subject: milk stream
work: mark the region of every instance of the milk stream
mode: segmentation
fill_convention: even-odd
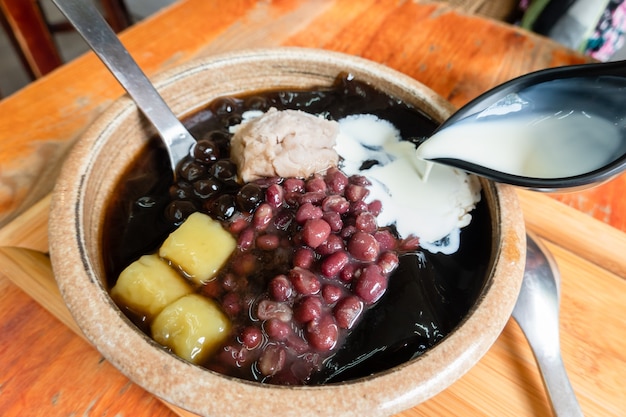
[[[455,159],[512,175],[537,178],[561,178],[579,175],[596,170],[617,159],[626,152],[626,80],[616,77],[599,77],[594,79],[578,78],[552,81],[528,88],[504,98],[485,110],[461,120],[438,132],[418,147],[417,156],[424,160]]]

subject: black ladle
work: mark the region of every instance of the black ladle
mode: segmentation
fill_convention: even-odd
[[[576,174],[550,178],[519,175],[467,161],[460,157],[425,158],[435,162],[451,166],[500,182],[546,192],[559,191],[567,191],[590,187],[611,179],[626,169],[626,60],[617,62],[585,64],[552,68],[523,75],[498,86],[484,93],[461,108],[440,126],[431,138],[436,137],[437,133],[459,123],[474,123],[479,118],[484,116],[484,111],[511,98],[519,98],[531,106],[525,110],[554,114],[558,113],[577,112],[604,118],[615,127],[615,132],[621,139],[616,148],[603,164],[589,171]],[[594,140],[589,135],[589,129],[570,129],[568,140],[577,141]],[[567,128],[568,121],[564,118],[563,128]],[[426,139],[420,147],[426,146],[430,139]],[[602,133],[592,131],[592,135]],[[539,129],[534,130],[543,134]]]

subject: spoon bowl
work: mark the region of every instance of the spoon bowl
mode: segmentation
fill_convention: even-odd
[[[626,61],[608,63],[586,64],[547,69],[521,76],[498,86],[476,98],[456,112],[440,126],[433,136],[424,142],[418,150],[418,156],[435,162],[453,166],[496,181],[545,192],[570,191],[591,187],[611,179],[626,169],[626,121],[624,117],[626,106]]]
[[[52,0],[55,4],[124,88],[142,112],[153,125],[165,144],[169,157],[172,170],[175,176],[177,164],[189,154],[197,142],[168,106],[156,89],[134,60],[91,1],[77,0]]]

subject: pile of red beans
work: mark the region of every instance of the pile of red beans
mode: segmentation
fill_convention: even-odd
[[[365,177],[356,175],[348,177],[337,168],[332,168],[324,175],[315,175],[308,179],[286,178],[270,178],[239,186],[233,181],[236,171],[229,159],[211,158],[199,165],[197,156],[195,161],[181,164],[181,180],[170,192],[173,197],[183,195],[185,189],[193,189],[195,204],[188,198],[171,202],[166,212],[175,219],[185,217],[185,210],[201,210],[220,220],[237,239],[237,249],[217,278],[203,286],[201,293],[219,301],[234,325],[235,333],[206,366],[221,373],[258,381],[280,384],[305,384],[311,375],[323,366],[323,361],[337,350],[368,307],[380,299],[386,290],[388,277],[399,264],[398,253],[417,249],[417,240],[399,241],[390,228],[378,228],[377,217],[382,207],[380,201],[366,202],[370,183]],[[201,141],[199,153],[208,148],[219,148]]]

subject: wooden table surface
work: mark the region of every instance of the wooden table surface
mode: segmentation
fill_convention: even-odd
[[[72,325],[55,292],[46,252],[46,197],[51,190],[61,161],[72,144],[92,119],[124,92],[96,57],[88,53],[0,102],[0,228],[0,287],[0,416],[44,416],[169,416],[186,413],[172,409],[127,380],[71,329]],[[421,81],[458,107],[487,89],[520,74],[547,67],[585,62],[585,58],[551,41],[510,26],[460,12],[438,2],[383,0],[344,1],[334,0],[229,1],[183,0],[127,30],[120,37],[149,76],[197,57],[243,48],[287,45],[323,48],[357,55],[386,64]],[[622,324],[626,313],[626,262],[622,259],[626,249],[626,201],[621,195],[626,186],[626,175],[586,192],[547,196],[519,191],[528,226],[549,241],[563,272],[561,323],[564,358],[586,415],[622,415],[626,407],[623,379],[626,369],[626,334]],[[400,415],[407,416],[497,415],[502,416],[548,415],[550,411],[533,358],[520,331],[512,321],[484,359],[462,379],[434,398]]]

